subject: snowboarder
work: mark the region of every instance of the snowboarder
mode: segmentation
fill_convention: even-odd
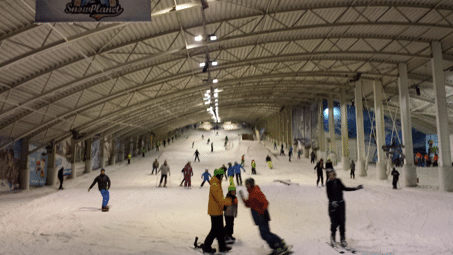
[[[225,220],[225,240],[226,244],[228,244],[233,243],[236,239],[232,236],[233,234],[234,220],[237,216],[238,207],[238,203],[236,195],[236,188],[234,184],[235,183],[230,183],[230,186],[228,186],[228,192],[225,199],[225,210],[224,214]]]
[[[350,173],[350,178],[356,179],[355,178],[355,164],[353,160],[352,161],[350,165],[351,168]]]
[[[313,150],[311,153],[311,163],[315,163],[316,154]]]
[[[256,174],[256,165],[255,160],[252,160],[251,164],[252,170],[252,174]]]
[[[345,187],[341,181],[341,180],[336,178],[336,172],[332,169],[328,169],[328,175],[329,179],[326,183],[326,187],[327,195],[329,201],[328,208],[329,215],[331,222],[331,231],[330,244],[335,247],[336,243],[335,238],[336,230],[339,226],[340,236],[340,244],[342,247],[346,247],[347,243],[345,240],[345,202],[343,199],[343,191],[353,191],[358,190],[363,188],[363,186],[359,185],[355,188]]]
[[[235,169],[236,181],[238,185],[238,186],[242,186],[241,169],[242,168],[246,173],[246,171],[243,166],[242,164],[238,164],[236,161],[234,167]]]
[[[323,164],[323,159],[321,158],[319,162],[318,162],[314,168],[315,170],[316,168],[317,174],[317,180],[316,185],[318,186],[320,179],[321,181],[322,187],[324,187],[323,180],[323,174],[322,170],[324,169]]]
[[[187,188],[191,188],[191,176],[193,176],[193,172],[190,161],[185,166],[183,170],[184,172],[184,181],[185,179],[184,187]]]
[[[130,152],[128,155],[128,164],[130,164],[132,155],[131,154]]]
[[[269,204],[265,196],[260,189],[258,185],[255,185],[255,182],[253,178],[248,178],[245,182],[249,196],[246,200],[242,191],[239,192],[240,196],[246,207],[251,208],[252,217],[256,225],[258,225],[261,236],[268,244],[271,249],[273,249],[273,254],[280,254],[288,250],[289,248],[284,241],[280,237],[275,234],[271,233],[269,226],[270,216],[267,208]]]
[[[61,167],[58,172],[58,178],[60,182],[59,190],[62,190],[63,188],[63,183],[64,177],[63,179],[64,175],[64,167]]]
[[[105,169],[101,168],[100,175],[96,177],[91,185],[88,190],[88,192],[90,191],[93,186],[97,183],[98,183],[98,188],[101,193],[103,197],[102,208],[101,208],[103,212],[107,212],[109,209],[107,205],[108,205],[109,199],[109,191],[111,184],[109,177],[105,174]]]
[[[210,172],[209,174],[208,169],[205,169],[205,174],[204,172],[201,176],[203,180],[202,184],[201,184],[200,188],[203,187],[204,184],[207,180],[208,182],[208,184],[211,177]]]
[[[213,249],[211,246],[215,238],[217,239],[219,246],[219,251],[224,253],[232,249],[225,244],[224,233],[223,211],[225,204],[222,187],[221,186],[221,181],[225,172],[219,169],[215,169],[214,174],[210,181],[211,186],[210,187],[208,207],[208,213],[211,218],[211,229],[204,242],[202,246],[203,252],[208,253],[215,253],[217,249]]]
[[[158,171],[159,172],[161,172],[161,178],[159,183],[159,187],[161,187],[163,179],[165,178],[164,187],[166,187],[167,181],[167,173],[169,177],[170,175],[170,169],[168,165],[166,159],[163,164]]]
[[[199,163],[200,161],[199,156],[200,154],[198,150],[196,148],[195,154],[194,152],[195,157],[194,161],[195,163],[198,157],[198,159]]]
[[[154,173],[155,170],[156,172],[156,176],[158,171],[159,165],[159,161],[158,163],[157,157],[153,163],[153,167],[151,175],[155,174]]]
[[[398,171],[394,168],[393,169],[391,173],[391,174],[393,177],[392,186],[393,184],[393,189],[397,189],[397,183],[399,179],[399,175],[400,175]]]

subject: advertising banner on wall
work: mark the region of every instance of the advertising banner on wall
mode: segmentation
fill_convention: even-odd
[[[149,0],[36,0],[36,7],[35,22],[40,23],[71,22],[151,22],[151,6]]]
[[[13,144],[13,143],[4,149],[0,150],[0,192],[13,190],[19,187],[19,163],[21,154],[22,140],[19,140]],[[10,139],[2,137],[0,137],[0,144],[8,143]]]
[[[29,155],[29,159],[28,168],[30,172],[30,185],[33,186],[43,186],[46,184],[48,156],[47,155],[47,150],[44,148],[42,148]],[[29,150],[33,150],[37,148],[39,146],[32,144],[29,145]]]
[[[56,144],[55,162],[55,166],[58,171],[62,166],[64,169],[64,175],[69,175],[71,172],[71,159],[72,155],[71,146],[71,139],[68,139]]]

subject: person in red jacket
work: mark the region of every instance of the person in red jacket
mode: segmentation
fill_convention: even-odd
[[[184,181],[185,179],[184,187],[187,188],[191,188],[191,176],[193,176],[193,172],[190,161],[188,162],[184,168],[183,170],[184,172]]]
[[[273,249],[273,254],[280,254],[283,252],[288,250],[289,248],[284,241],[280,237],[275,234],[270,232],[269,224],[270,216],[267,208],[269,204],[265,196],[260,189],[259,186],[255,185],[255,182],[253,178],[248,178],[245,182],[249,195],[248,199],[245,199],[242,190],[239,192],[240,196],[244,203],[246,207],[251,208],[252,216],[255,223],[259,228],[262,239],[266,241],[271,249]]]

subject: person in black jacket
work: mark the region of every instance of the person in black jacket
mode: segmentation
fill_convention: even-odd
[[[328,169],[328,179],[326,183],[326,189],[329,202],[328,206],[328,210],[331,222],[331,232],[330,243],[333,247],[335,244],[335,236],[337,227],[339,227],[340,233],[340,245],[346,248],[347,244],[345,238],[345,203],[343,199],[343,191],[353,191],[358,190],[363,188],[363,186],[359,185],[355,188],[345,187],[341,181],[341,180],[336,178],[336,172],[332,169]]]
[[[318,186],[320,179],[321,181],[322,187],[324,187],[323,177],[323,173],[322,170],[324,169],[323,164],[323,159],[321,158],[319,162],[318,162],[314,168],[315,169],[317,170],[317,183],[316,181],[317,186]]]
[[[398,171],[397,171],[394,167],[391,173],[391,174],[393,177],[393,182],[392,180],[393,188],[393,189],[397,189],[397,183],[399,179],[399,175],[400,175]]]
[[[59,190],[62,190],[63,188],[63,179],[64,173],[63,175],[64,167],[61,167],[58,172],[58,178],[60,182]]]
[[[106,174],[105,176],[105,169],[102,168],[101,170],[101,174],[95,178],[93,182],[89,188],[88,191],[89,192],[93,186],[97,183],[98,183],[98,187],[103,197],[102,210],[104,212],[108,211],[108,209],[109,209],[107,205],[109,200],[109,190],[111,183],[109,178]]]

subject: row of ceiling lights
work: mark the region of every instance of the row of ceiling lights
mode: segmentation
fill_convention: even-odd
[[[205,105],[210,105],[210,107],[206,110],[212,115],[212,119],[217,123],[221,121],[218,115],[218,93],[221,92],[220,90],[211,88],[209,91],[208,89],[204,95],[204,101]],[[212,99],[211,94],[212,94],[214,100],[214,104],[211,99]]]

